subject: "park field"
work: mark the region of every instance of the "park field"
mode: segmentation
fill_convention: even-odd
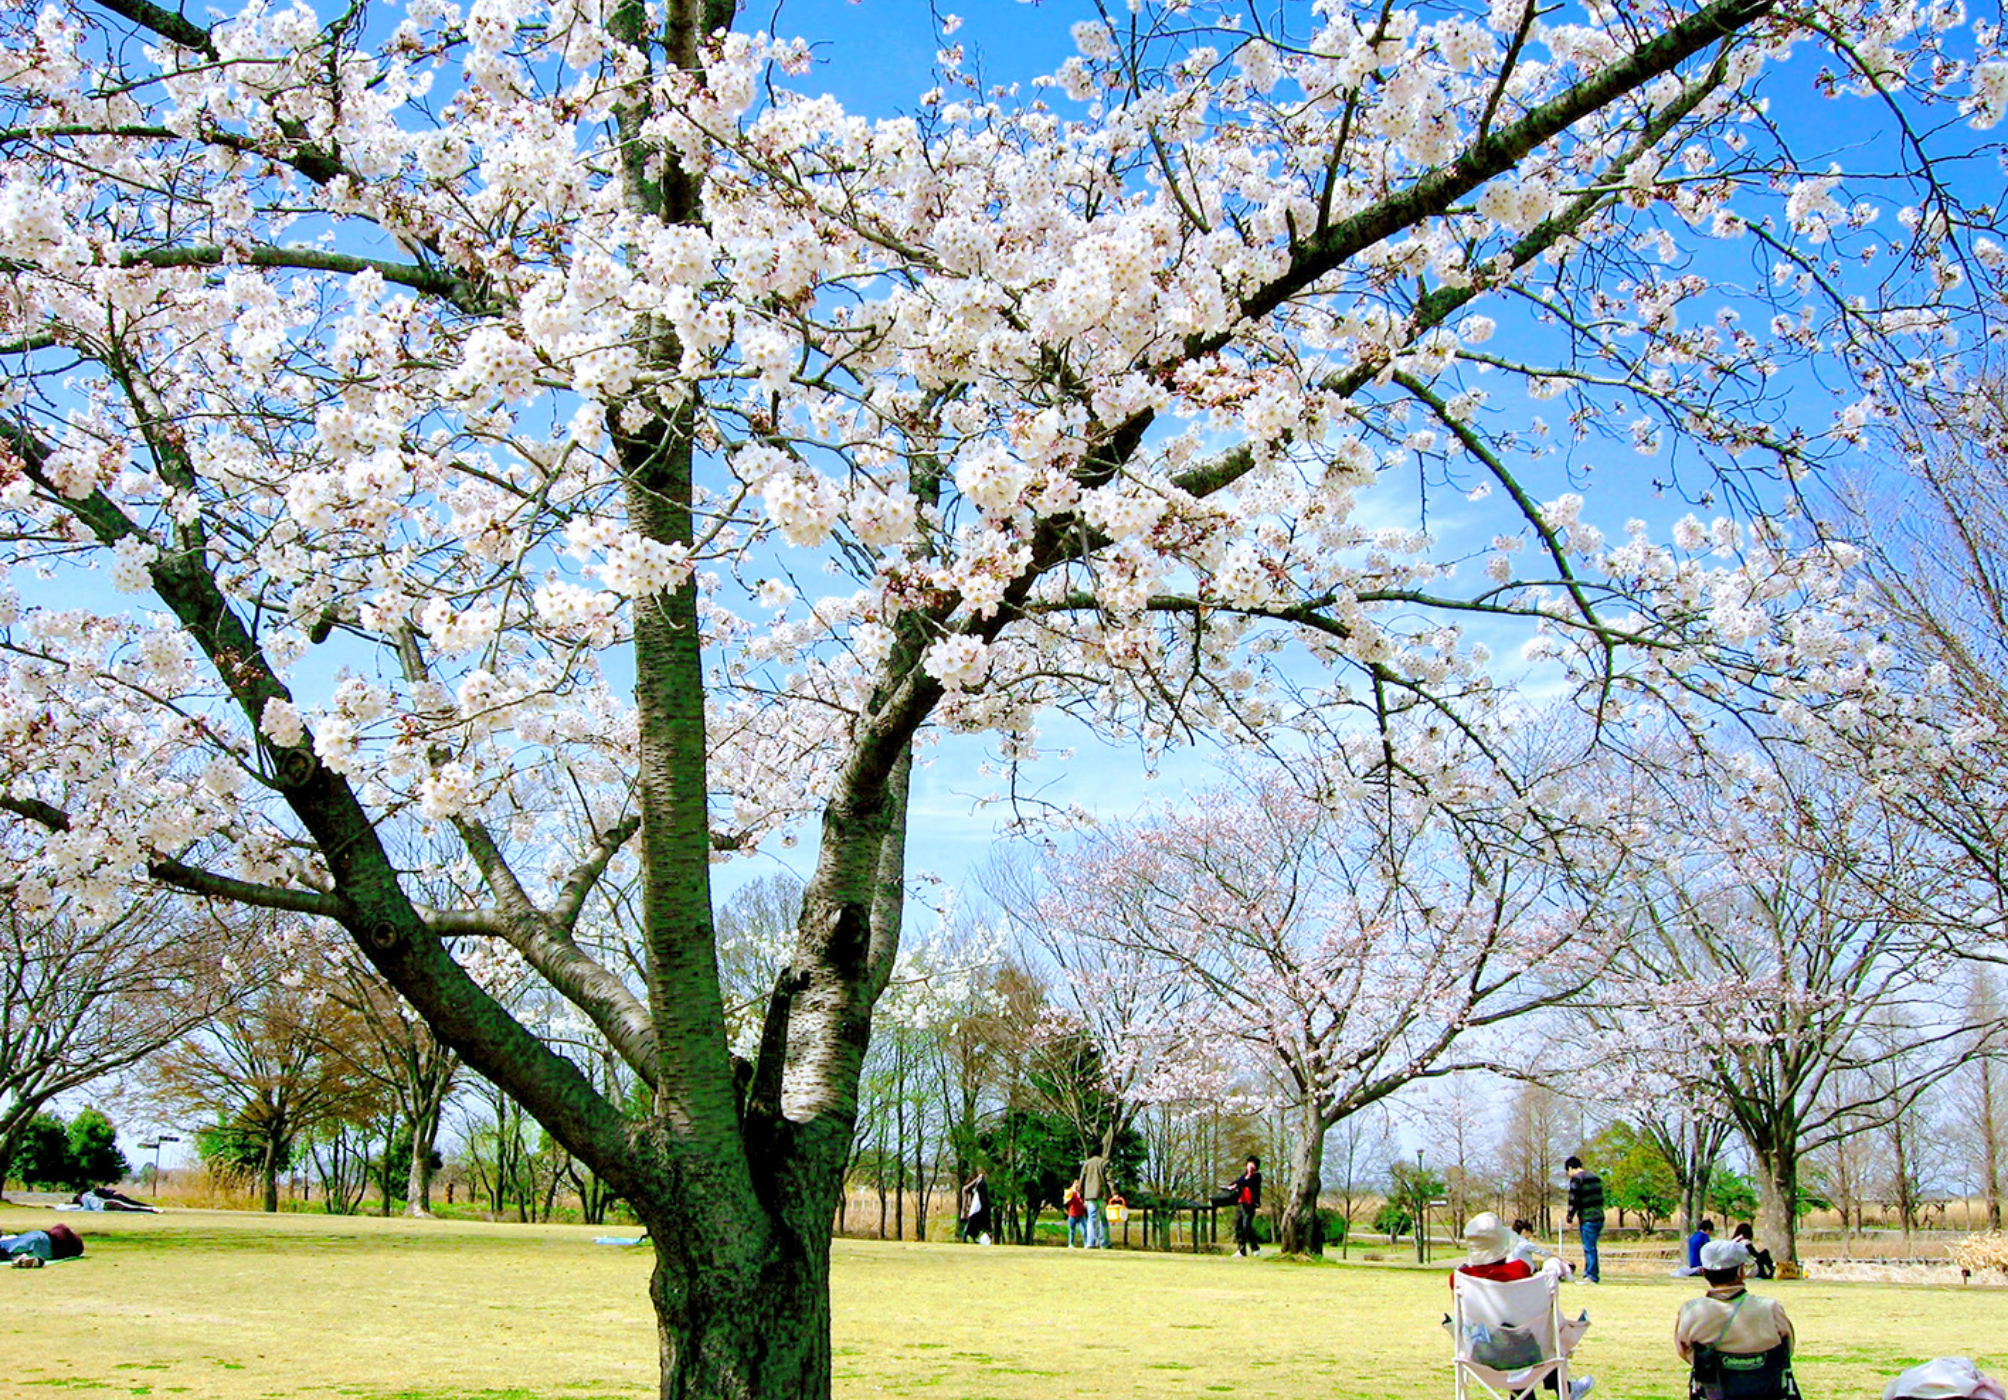
[[[36,1271],[0,1271],[0,1396],[354,1397],[358,1400],[589,1400],[650,1394],[655,1341],[643,1294],[647,1252],[592,1244],[595,1228],[188,1211],[159,1216],[68,1216],[87,1236],[86,1258]],[[836,1387],[841,1398],[908,1394],[942,1400],[1049,1400],[1053,1397],[1406,1397],[1450,1394],[1441,1271],[1200,1256],[838,1241],[834,1252]],[[1887,1377],[1934,1354],[1968,1354],[1998,1373],[2008,1369],[2008,1289],[1793,1283],[1765,1286],[1786,1300],[1800,1334],[1799,1376],[1807,1399],[1878,1397]],[[1604,1396],[1680,1400],[1685,1380],[1668,1342],[1674,1310],[1695,1284],[1634,1277],[1564,1295],[1596,1321],[1577,1356]],[[0,1229],[34,1228],[57,1216],[0,1206]]]

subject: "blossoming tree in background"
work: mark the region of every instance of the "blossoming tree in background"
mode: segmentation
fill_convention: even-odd
[[[1250,1069],[1275,1082],[1294,1146],[1279,1241],[1287,1252],[1310,1250],[1327,1133],[1338,1123],[1414,1083],[1463,1069],[1512,1020],[1582,993],[1602,970],[1609,954],[1567,873],[1570,856],[1547,838],[1508,840],[1411,799],[1369,793],[1347,802],[1301,788],[1281,773],[1265,773],[1134,825],[1106,828],[1048,865],[1036,917],[1051,939],[1110,948],[1151,969],[1160,983],[1194,992],[1182,1016],[1189,1038],[1233,1051],[1231,1070]]]
[[[1050,1003],[1032,1028],[1034,1040],[1074,1062],[1077,1074],[1060,1077],[1070,1090],[1055,1107],[1076,1129],[1084,1151],[1094,1144],[1104,1157],[1114,1157],[1118,1142],[1152,1110],[1174,1122],[1200,1111],[1215,1111],[1233,1094],[1242,1066],[1203,1010],[1208,991],[1194,979],[1180,977],[1134,939],[1080,936],[1082,927],[1108,911],[1088,904],[1099,894],[1090,876],[1078,885],[1046,878],[1070,864],[1071,853],[1050,845],[1039,862],[1021,859],[1008,847],[993,855],[979,881],[984,893],[1006,914],[1028,965],[1051,967]]]
[[[1598,988],[1577,1050],[1606,1057],[1605,1082],[1671,1086],[1693,1110],[1734,1126],[1758,1167],[1762,1239],[1782,1259],[1795,1259],[1802,1165],[1817,1150],[1904,1118],[1921,1095],[1994,1042],[2001,1023],[1979,1021],[1945,992],[1958,962],[1938,937],[1938,917],[1953,884],[1927,830],[1851,773],[1800,766],[1759,771],[1755,778],[1688,784],[1658,808],[1652,834],[1631,852],[1632,920],[1626,956]]]
[[[1309,725],[1431,802],[1455,797],[1451,745],[1491,745],[1503,714],[1476,624],[1526,627],[1605,721],[1632,705],[1779,698],[1798,722],[1879,702],[1880,676],[1846,642],[1858,610],[1826,549],[1795,550],[1775,521],[1603,532],[1577,487],[1601,455],[1659,454],[1655,476],[1766,509],[1905,384],[1942,375],[1960,323],[1985,310],[1999,253],[1917,146],[1850,141],[1871,178],[1792,154],[1762,102],[1820,88],[1876,114],[1918,114],[1948,155],[2002,114],[2008,69],[1951,5],[1624,2],[1577,10],[1288,7],[1260,34],[1236,10],[1181,4],[1075,26],[1079,55],[1029,89],[978,90],[952,38],[918,117],[868,120],[820,96],[807,44],[735,32],[726,0],[414,0],[402,7],[249,4],[201,22],[144,0],[60,0],[0,21],[0,353],[8,360],[0,470],[13,579],[0,603],[4,807],[38,835],[11,897],[81,919],[113,917],[137,878],[339,925],[468,1067],[508,1091],[650,1226],[664,1396],[828,1394],[828,1234],[874,1008],[896,962],[913,746],[936,729],[994,730],[1022,757],[1051,706],[1154,747],[1202,733],[1269,742]],[[709,868],[814,815],[817,847],[799,926],[750,1056],[733,1056],[716,969]],[[631,1118],[471,978],[446,939],[504,943],[598,1030],[649,1089],[651,1112]],[[437,904],[402,859],[416,827],[451,845],[478,898]],[[1860,388],[1839,414],[1787,412],[1810,360]],[[631,970],[577,936],[609,907],[633,930]]]

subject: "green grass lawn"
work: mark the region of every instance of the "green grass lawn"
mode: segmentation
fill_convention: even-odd
[[[0,1271],[0,1396],[187,1395],[228,1400],[337,1395],[372,1400],[581,1400],[650,1394],[655,1340],[643,1293],[646,1252],[592,1245],[596,1229],[182,1211],[157,1217],[69,1216],[88,1236],[87,1258],[37,1271]],[[1034,1400],[1078,1396],[1376,1397],[1450,1394],[1442,1274],[1392,1267],[1291,1264],[1268,1260],[837,1241],[834,1289],[837,1391],[840,1396],[912,1395],[943,1400]],[[2008,1369],[2008,1291],[1845,1284],[1777,1284],[1800,1330],[1800,1378],[1807,1397],[1877,1397],[1886,1378],[1933,1354],[1967,1354],[1998,1373]],[[1596,1323],[1577,1355],[1604,1394],[1636,1400],[1681,1400],[1685,1383],[1668,1341],[1677,1304],[1696,1289],[1682,1280],[1637,1278],[1567,1292],[1570,1307],[1587,1307]],[[0,1229],[28,1228],[57,1217],[0,1206]]]

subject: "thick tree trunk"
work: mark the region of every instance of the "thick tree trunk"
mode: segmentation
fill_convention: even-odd
[[[1304,1110],[1303,1130],[1292,1156],[1290,1183],[1279,1227],[1279,1245],[1284,1254],[1322,1254],[1322,1241],[1316,1228],[1316,1213],[1322,1185],[1322,1163],[1326,1125],[1314,1107]]]
[[[406,1214],[415,1217],[430,1217],[430,1194],[433,1172],[431,1159],[435,1148],[442,1105],[435,1099],[426,1104],[414,1120],[411,1157],[408,1166],[406,1202]]]
[[[278,1207],[277,1164],[280,1144],[276,1135],[268,1135],[260,1170],[262,1185],[262,1210],[267,1213],[277,1213]]]
[[[1775,1146],[1759,1153],[1762,1193],[1759,1212],[1758,1233],[1760,1244],[1771,1251],[1777,1261],[1797,1264],[1796,1239],[1797,1218],[1797,1152],[1795,1147]]]
[[[774,1246],[753,1260],[727,1255],[714,1257],[665,1239],[665,1232],[678,1226],[650,1224],[658,1255],[649,1290],[658,1320],[661,1400],[694,1400],[698,1397],[730,1397],[734,1400],[827,1400],[831,1393],[831,1363],[828,1231],[812,1232],[809,1238],[783,1241],[779,1231],[773,1232]],[[752,1232],[767,1234],[758,1223]]]

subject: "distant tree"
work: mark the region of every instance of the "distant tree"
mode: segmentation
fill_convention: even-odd
[[[1842,770],[1806,765],[1758,771],[1683,788],[1677,803],[1657,795],[1632,857],[1640,863],[1632,962],[1603,983],[1600,998],[1622,1011],[1614,1044],[1657,1057],[1669,1075],[1695,1075],[1694,1090],[1719,1104],[1750,1150],[1759,1179],[1763,1236],[1781,1259],[1796,1259],[1800,1162],[1832,1139],[1887,1122],[1978,1052],[1987,1039],[1946,992],[1955,961],[1937,942],[1938,909],[1949,891],[1933,845],[1903,810]]]
[[[195,1129],[194,1144],[199,1160],[217,1174],[257,1177],[269,1167],[274,1173],[286,1171],[292,1166],[297,1135],[274,1136],[267,1125],[266,1116],[253,1107],[245,1106],[230,1118],[203,1125]]]
[[[60,1115],[44,1112],[33,1116],[15,1132],[5,1175],[31,1189],[54,1189],[67,1180],[69,1172],[69,1146],[67,1128]]]
[[[1411,1228],[1412,1216],[1398,1202],[1391,1198],[1384,1200],[1377,1209],[1372,1222],[1373,1231],[1386,1235],[1390,1243]]]
[[[1492,1099],[1487,1086],[1476,1074],[1452,1075],[1430,1098],[1419,1129],[1432,1159],[1443,1162],[1449,1218],[1459,1223],[1475,1212],[1479,1200],[1491,1195],[1493,1184],[1479,1165],[1483,1137],[1492,1127],[1490,1110]],[[1328,1162],[1332,1148],[1329,1138],[1326,1150]]]
[[[127,1174],[130,1165],[118,1148],[116,1128],[100,1110],[88,1106],[67,1122],[58,1114],[46,1112],[36,1115],[15,1136],[15,1148],[3,1176],[18,1180],[31,1189],[47,1189],[74,1192],[117,1182]]]
[[[336,1117],[316,1124],[300,1133],[295,1150],[280,1170],[286,1170],[295,1155],[303,1158],[312,1171],[320,1189],[323,1208],[328,1214],[356,1214],[368,1190],[370,1178],[369,1143],[363,1130],[353,1123]],[[228,1169],[242,1175],[255,1175],[260,1167],[258,1141],[251,1137],[238,1161],[228,1164]]]
[[[1619,1212],[1620,1225],[1626,1211],[1639,1215],[1641,1228],[1648,1233],[1680,1205],[1680,1185],[1671,1166],[1654,1140],[1623,1121],[1609,1125],[1591,1141],[1587,1155],[1601,1164],[1599,1170],[1605,1184],[1607,1205]]]
[[[979,1129],[964,1153],[968,1159],[983,1165],[1003,1217],[1000,1227],[1020,1244],[1034,1243],[1038,1217],[1045,1208],[1061,1206],[1066,1185],[1077,1175],[1086,1145],[1072,1122],[1058,1114],[1022,1107],[1010,1107]],[[1116,1153],[1111,1159],[1111,1173],[1117,1181],[1134,1181],[1142,1152],[1140,1139],[1132,1133],[1118,1140]]]
[[[1357,1218],[1360,1198],[1370,1180],[1383,1176],[1397,1149],[1385,1105],[1377,1105],[1345,1119],[1329,1133],[1325,1153],[1334,1179],[1330,1184],[1341,1200],[1341,1213],[1348,1227],[1340,1239],[1342,1258],[1348,1254],[1352,1233],[1350,1222]]]
[[[348,1015],[323,1020],[330,1037],[323,1049],[340,1060],[356,1078],[376,1085],[377,1118],[385,1119],[389,1138],[375,1167],[386,1206],[394,1195],[407,1203],[408,1214],[429,1215],[431,1175],[439,1156],[436,1146],[443,1110],[461,1071],[460,1059],[361,957],[344,953],[326,981],[330,993]],[[403,1179],[393,1186],[388,1174],[395,1169]],[[462,962],[475,963],[477,959],[463,953]],[[401,1148],[401,1162],[391,1160]]]
[[[1970,1174],[1985,1205],[1987,1228],[2000,1230],[2003,1220],[2002,1202],[2004,1157],[2008,1157],[2008,1080],[2003,1073],[2004,1037],[1998,1030],[1989,1036],[1983,1048],[1953,1085],[1956,1122],[1968,1154]],[[1976,966],[1969,979],[1966,1014],[1971,1025],[1998,1027],[2002,1019],[2002,1006],[1992,970]]]
[[[1544,1234],[1554,1230],[1553,1209],[1567,1149],[1564,1145],[1563,1102],[1559,1093],[1542,1083],[1523,1083],[1516,1089],[1507,1117],[1499,1156],[1503,1186],[1512,1211],[1530,1220]]]
[[[0,1163],[15,1156],[13,1142],[48,1103],[105,1077],[128,1070],[199,1025],[228,999],[232,989],[219,972],[220,961],[232,953],[243,919],[221,924],[177,901],[153,899],[136,902],[122,915],[100,923],[31,909],[10,898],[0,901]],[[0,861],[12,858],[0,847]]]
[[[117,1132],[114,1124],[96,1107],[85,1107],[68,1124],[66,1135],[70,1167],[71,1190],[80,1191],[96,1185],[115,1184],[126,1176],[130,1169],[128,1161],[117,1145]]]
[[[1600,941],[1585,929],[1556,870],[1567,858],[1524,812],[1455,819],[1390,782],[1375,789],[1331,774],[1332,792],[1279,767],[1251,771],[1193,803],[1169,806],[1137,823],[1107,826],[1047,863],[1039,917],[1058,939],[1135,951],[1162,974],[1200,992],[1183,1016],[1275,1083],[1296,1149],[1288,1168],[1279,1240],[1285,1252],[1308,1252],[1323,1173],[1325,1136],[1343,1119],[1418,1081],[1446,1076],[1471,1063],[1470,1037],[1569,997],[1594,979]]]
[[[1755,1215],[1759,1201],[1756,1188],[1749,1178],[1727,1167],[1718,1166],[1711,1172],[1707,1194],[1707,1203],[1714,1212],[1727,1219],[1748,1218]]]
[[[1388,1183],[1388,1201],[1399,1209],[1414,1230],[1417,1260],[1422,1261],[1425,1245],[1423,1222],[1427,1220],[1431,1203],[1444,1196],[1445,1182],[1438,1172],[1398,1158],[1390,1164]]]
[[[198,1032],[147,1062],[145,1078],[155,1099],[169,1112],[207,1124],[197,1137],[210,1143],[214,1155],[204,1160],[232,1163],[261,1183],[264,1210],[278,1209],[278,1177],[291,1159],[301,1135],[322,1124],[367,1112],[366,1102],[376,1086],[353,1070],[352,1057],[330,1052],[330,1045],[357,1033],[341,1003],[326,994],[327,962],[312,931],[297,926],[268,929],[259,964],[246,972],[248,989]]]

